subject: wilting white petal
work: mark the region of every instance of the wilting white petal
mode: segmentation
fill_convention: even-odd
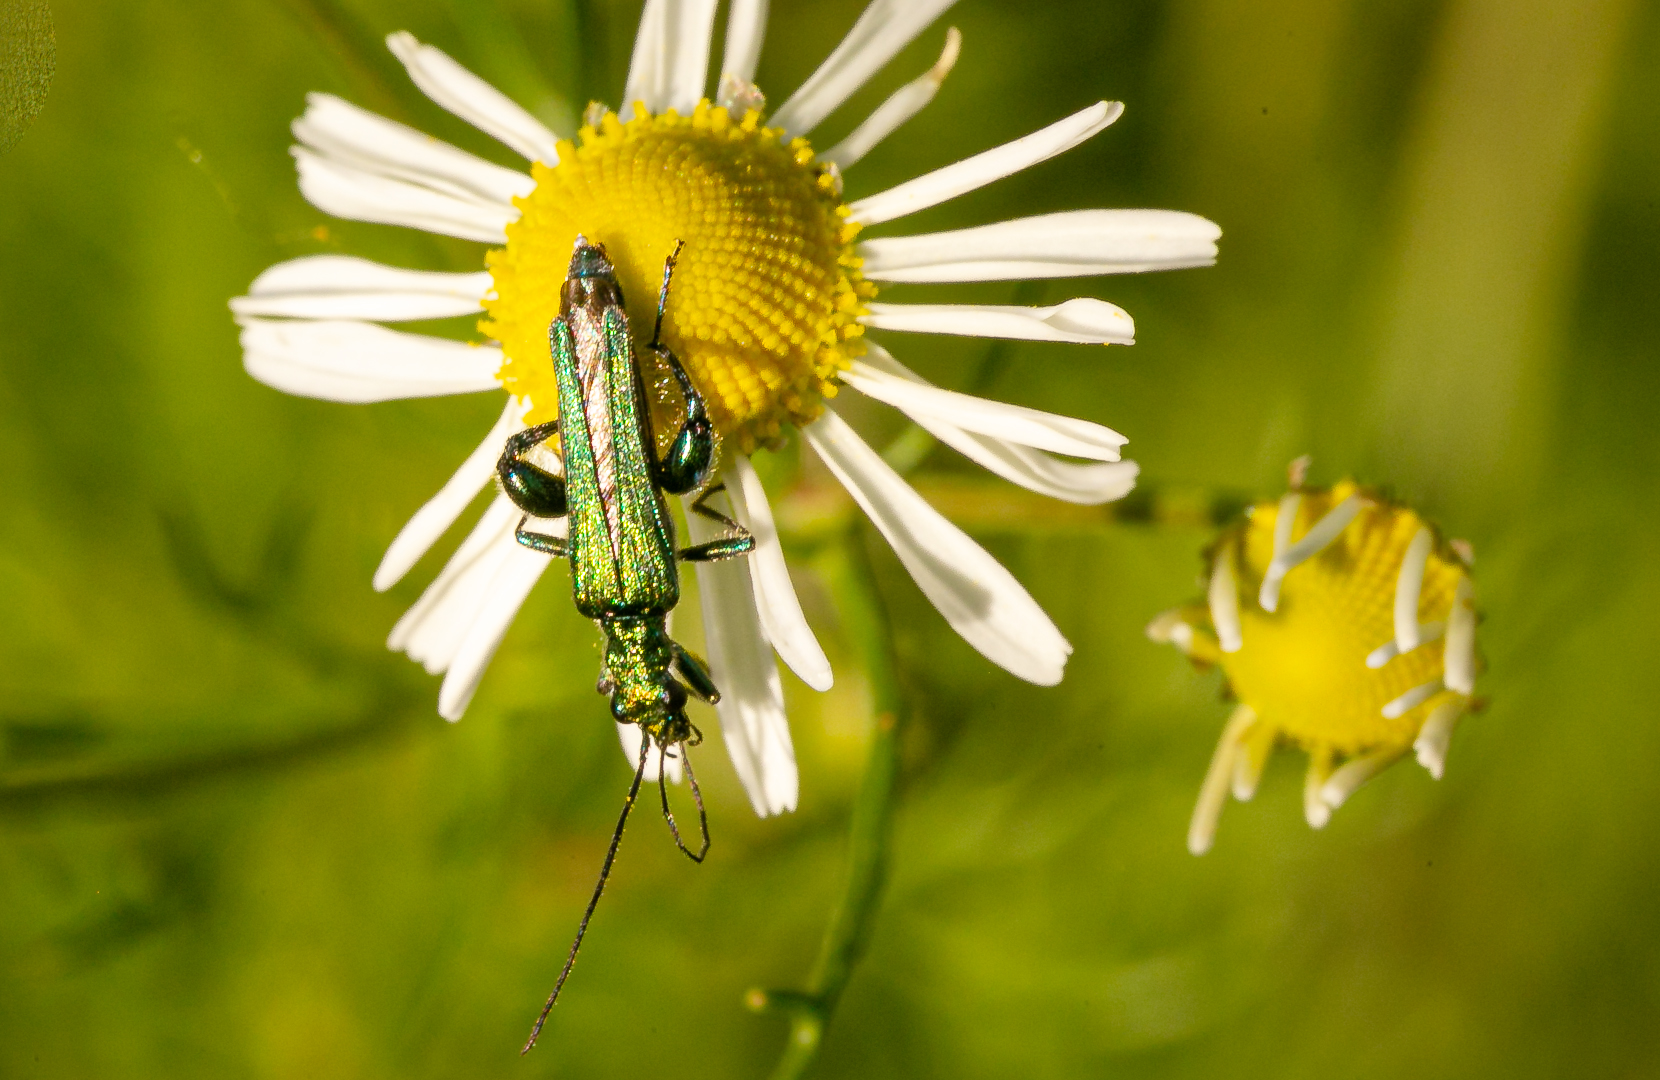
[[[1232,783],[1232,793],[1238,801],[1249,801],[1254,797],[1266,764],[1278,740],[1278,732],[1267,723],[1253,726],[1243,739],[1236,755]]]
[[[1398,747],[1382,747],[1350,759],[1333,771],[1320,790],[1320,796],[1333,811],[1343,805],[1353,793],[1401,757],[1405,750]]]
[[[983,337],[1093,344],[1134,344],[1134,321],[1124,310],[1097,298],[1079,297],[1048,307],[984,305],[908,304],[870,303],[861,324],[879,329]]]
[[[940,440],[995,474],[1038,493],[1082,505],[1095,505],[1121,498],[1132,490],[1140,468],[1134,462],[1126,461],[1081,464],[1064,461],[1022,445],[997,438],[972,433],[933,417],[912,417],[918,425]],[[870,342],[863,362],[925,386],[925,381],[898,362],[880,346]]]
[[[1407,547],[1398,575],[1393,611],[1397,650],[1403,653],[1416,648],[1420,643],[1418,611],[1424,574],[1433,543],[1433,533],[1426,527],[1420,527]]]
[[[240,316],[274,316],[315,319],[353,319],[383,321],[437,318],[480,312],[482,298],[493,287],[489,272],[462,274],[419,271],[396,268],[349,256],[320,255],[300,258],[277,264],[260,274],[249,287],[249,295],[230,300],[231,311]]]
[[[938,282],[1043,278],[1151,271],[1208,265],[1215,261],[1219,227],[1197,215],[1165,210],[1077,210],[1012,220],[964,230],[865,241],[857,246],[867,279],[901,282]]]
[[[351,165],[373,174],[404,181],[493,207],[511,210],[513,197],[528,195],[536,185],[528,175],[496,165],[408,127],[386,119],[329,94],[310,93],[306,113],[292,123],[292,131],[303,145],[340,164]]]
[[[1444,702],[1433,709],[1421,728],[1413,744],[1418,762],[1438,781],[1443,776],[1446,755],[1455,726],[1464,713],[1468,705],[1468,699],[1460,696]]]
[[[1387,719],[1394,719],[1399,717],[1433,697],[1444,689],[1444,682],[1440,677],[1412,688],[1384,705],[1381,710],[1381,715]]]
[[[501,365],[500,349],[401,332],[363,322],[243,319],[241,336],[246,371],[261,382],[287,392],[338,401],[365,402],[476,392],[499,387],[494,375]]]
[[[450,526],[491,478],[507,437],[523,427],[520,419],[522,408],[517,399],[509,398],[506,408],[487,435],[443,486],[403,527],[390,545],[374,575],[373,586],[376,591],[384,591],[399,581]]]
[[[461,719],[483,677],[484,673],[522,604],[551,561],[548,555],[528,549],[515,542],[485,592],[483,604],[461,640],[440,688],[438,712],[443,718],[452,722]]]
[[[1242,743],[1257,721],[1256,713],[1249,706],[1242,704],[1235,709],[1215,747],[1189,826],[1187,845],[1191,855],[1203,855],[1211,848],[1220,814],[1224,806],[1235,764]]]
[[[1364,500],[1357,494],[1351,494],[1341,501],[1310,527],[1309,531],[1299,540],[1274,556],[1266,569],[1258,598],[1259,606],[1271,613],[1276,612],[1284,579],[1291,570],[1318,555],[1339,537],[1364,506]],[[1289,527],[1284,535],[1289,539]]]
[[[437,48],[422,44],[409,33],[401,31],[387,36],[387,45],[404,65],[411,79],[426,95],[443,108],[497,139],[528,159],[557,165],[556,136],[531,114]]]
[[[1333,752],[1329,747],[1316,747],[1311,749],[1303,788],[1305,818],[1311,828],[1321,829],[1330,821],[1331,807],[1323,797],[1324,788],[1332,774]]]
[[[689,116],[704,92],[717,0],[647,0],[639,25],[620,119],[631,119],[635,102],[643,102],[652,114],[672,109]]]
[[[1238,652],[1242,647],[1242,630],[1240,617],[1237,582],[1234,566],[1234,556],[1238,541],[1231,539],[1219,545],[1214,558],[1212,570],[1207,589],[1207,600],[1213,626],[1217,634],[1220,650],[1225,653]]]
[[[434,675],[447,670],[468,628],[473,623],[487,596],[488,587],[515,544],[512,533],[522,514],[504,494],[496,497],[432,584],[396,624],[388,637],[388,648],[406,653]]]
[[[621,748],[631,770],[639,767],[641,745],[644,737],[643,730],[636,724],[619,722],[616,726]],[[665,761],[664,747],[653,746],[648,752],[642,779],[643,783],[653,784],[657,782]],[[667,758],[668,778],[671,782],[679,783],[683,775],[681,760],[677,751],[671,748]]]
[[[914,419],[925,418],[942,421],[965,430],[1061,454],[1099,461],[1117,461],[1126,438],[1098,424],[946,390],[884,370],[862,360],[856,360],[839,375],[844,382],[867,395],[899,408]]]
[[[725,49],[721,71],[723,79],[729,76],[743,83],[753,83],[766,29],[769,4],[768,0],[732,0],[725,39]]]
[[[832,668],[804,616],[785,562],[764,488],[749,459],[736,455],[726,471],[727,492],[733,504],[735,517],[754,536],[755,546],[748,558],[762,628],[780,657],[807,685],[823,693],[833,686]]]
[[[329,214],[346,219],[414,228],[429,232],[498,245],[506,243],[505,225],[518,218],[518,210],[508,205],[487,205],[403,180],[394,179],[299,148],[294,148],[301,194],[315,206]]]
[[[696,563],[711,674],[722,696],[716,708],[730,757],[757,814],[763,817],[795,809],[798,795],[798,776],[783,702],[782,685],[772,651],[760,622],[747,558]],[[698,515],[687,513],[688,531],[692,543],[704,543],[719,536],[718,526]]]
[[[1461,575],[1455,590],[1454,602],[1448,617],[1443,659],[1447,687],[1463,695],[1473,694],[1475,674],[1475,641],[1476,615],[1474,605],[1473,586],[1467,575]]]
[[[820,160],[834,164],[844,170],[852,166],[895,130],[917,114],[931,101],[958,59],[961,46],[961,34],[955,26],[947,30],[946,43],[939,59],[931,69],[894,93],[846,138],[831,149],[820,154]]]
[[[1009,572],[963,532],[932,508],[832,411],[828,411],[802,431],[805,437],[887,540],[920,588],[956,631],[986,657],[1017,676],[1042,686],[1060,682],[1071,646],[1028,593]]]
[[[886,222],[944,202],[1063,153],[1089,139],[1114,122],[1123,113],[1123,103],[1102,101],[1032,134],[916,178],[884,192],[853,202],[849,208],[851,219],[866,225]]]
[[[886,63],[956,1],[952,0],[872,0],[846,37],[820,67],[769,119],[769,125],[783,129],[788,137],[807,134],[857,90]]]

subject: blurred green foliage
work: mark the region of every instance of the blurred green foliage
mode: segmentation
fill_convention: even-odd
[[[1301,823],[1296,755],[1278,758],[1256,803],[1230,806],[1211,856],[1184,853],[1185,821],[1224,713],[1215,682],[1140,636],[1149,616],[1194,594],[1200,529],[1134,524],[981,530],[1077,646],[1065,684],[1037,690],[993,669],[947,630],[884,550],[876,558],[917,716],[907,738],[891,889],[819,1065],[823,1077],[1640,1076],[1660,1071],[1660,861],[1654,632],[1660,395],[1660,11],[1632,0],[964,1],[818,133],[826,146],[933,58],[948,22],[965,32],[964,57],[929,112],[849,175],[855,197],[1022,134],[1104,96],[1128,102],[1126,117],[1087,147],[906,222],[900,233],[1083,206],[1161,206],[1203,212],[1226,230],[1216,269],[1036,287],[1022,303],[1101,294],[1136,315],[1141,343],[1128,350],[1021,344],[985,390],[1011,401],[1083,415],[1127,433],[1148,484],[1272,494],[1296,453],[1313,453],[1316,478],[1388,483],[1477,550],[1491,708],[1458,732],[1443,783],[1400,765],[1363,791],[1319,834]],[[784,1023],[741,1008],[747,987],[799,985],[840,885],[847,814],[868,730],[865,688],[810,562],[795,569],[840,681],[822,698],[786,677],[803,777],[799,814],[755,820],[719,748],[704,753],[716,847],[705,867],[690,866],[645,816],[635,824],[569,990],[533,1056],[513,1056],[562,956],[629,778],[593,684],[597,640],[551,575],[525,609],[462,724],[435,717],[437,681],[381,643],[445,551],[384,597],[367,585],[381,550],[495,416],[487,397],[351,407],[287,398],[246,378],[225,301],[274,260],[336,249],[426,269],[475,270],[476,245],[326,219],[294,190],[286,126],[310,89],[334,91],[509,164],[505,153],[413,93],[377,42],[400,27],[439,45],[568,132],[573,107],[621,92],[638,3],[230,0],[208,6],[56,2],[58,73],[44,113],[0,163],[0,598],[0,1075],[22,1077],[762,1076],[777,1055]],[[759,81],[780,102],[851,26],[861,0],[776,4]],[[985,356],[973,341],[890,336],[895,352],[936,381],[960,386]],[[1016,285],[894,288],[887,296],[1010,302]],[[878,439],[898,427],[873,409],[854,420]],[[923,472],[968,472],[941,450]]]

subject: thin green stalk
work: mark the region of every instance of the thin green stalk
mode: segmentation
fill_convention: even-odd
[[[850,529],[845,542],[825,558],[825,568],[850,640],[858,650],[870,685],[875,717],[865,772],[853,807],[849,839],[849,865],[845,891],[829,925],[818,957],[803,991],[751,991],[748,1004],[758,1011],[782,1011],[791,1018],[787,1043],[772,1076],[774,1080],[794,1080],[804,1075],[818,1055],[825,1033],[850,978],[867,945],[887,876],[898,772],[900,731],[908,713],[908,703],[899,685],[887,613],[877,592],[862,535]]]

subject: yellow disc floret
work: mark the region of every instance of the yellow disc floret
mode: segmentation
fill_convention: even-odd
[[[1287,741],[1308,750],[1310,763],[1304,792],[1306,817],[1316,828],[1361,784],[1411,748],[1434,776],[1440,775],[1452,726],[1469,706],[1475,672],[1473,592],[1468,574],[1468,551],[1444,542],[1415,512],[1346,481],[1324,491],[1301,488],[1301,462],[1292,468],[1295,490],[1279,500],[1253,506],[1244,522],[1224,533],[1208,554],[1207,603],[1169,611],[1149,627],[1150,637],[1178,645],[1200,663],[1220,665],[1239,704],[1217,748],[1190,828],[1189,847],[1197,854],[1208,848],[1226,792],[1249,799],[1274,744]]]
[[[1368,656],[1395,636],[1394,611],[1399,572],[1410,542],[1425,524],[1412,510],[1368,498],[1347,481],[1327,492],[1306,492],[1295,501],[1292,543],[1351,495],[1362,501],[1355,518],[1324,550],[1285,576],[1274,613],[1254,602],[1275,553],[1275,534],[1281,507],[1273,502],[1254,507],[1243,533],[1238,569],[1242,645],[1237,651],[1220,654],[1220,664],[1236,696],[1305,750],[1325,746],[1348,756],[1382,745],[1409,746],[1438,699],[1434,696],[1391,717],[1384,708],[1412,689],[1442,678],[1443,649],[1418,647],[1373,669],[1367,665]],[[1446,621],[1463,567],[1432,548],[1425,565],[1416,607],[1420,625]]]
[[[815,418],[835,389],[831,379],[862,351],[858,318],[875,288],[861,278],[851,244],[859,226],[849,220],[834,171],[818,163],[808,143],[762,126],[756,111],[738,120],[704,100],[686,118],[671,110],[652,117],[641,105],[627,124],[611,113],[579,132],[581,145],[561,141],[557,166],[534,165],[535,190],[515,201],[522,216],[507,227],[508,245],[487,257],[495,288],[480,330],[501,342],[506,359],[499,376],[508,392],[530,400],[529,424],[554,419],[558,407],[548,346],[548,325],[558,314],[559,292],[577,234],[603,245],[618,274],[638,344],[650,337],[664,259],[683,241],[669,297],[662,340],[684,363],[720,432],[744,452],[779,441],[784,423],[805,424]],[[661,376],[647,369],[648,384]]]

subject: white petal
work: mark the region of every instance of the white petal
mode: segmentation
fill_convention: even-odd
[[[1352,794],[1402,756],[1404,749],[1399,747],[1382,747],[1350,759],[1333,771],[1320,790],[1320,797],[1334,810],[1342,806]]]
[[[338,401],[365,402],[476,392],[500,387],[494,376],[501,363],[500,349],[390,330],[373,324],[358,322],[243,319],[241,336],[246,370],[258,380],[286,392]]]
[[[956,426],[934,418],[913,418],[920,427],[993,473],[1037,493],[1083,505],[1096,505],[1121,498],[1133,489],[1140,467],[1131,461],[1077,464],[1001,439],[970,433]],[[926,383],[872,341],[868,346],[864,362],[917,382]]]
[[[982,337],[1092,344],[1134,344],[1134,321],[1124,310],[1097,298],[1079,297],[1048,307],[981,305],[901,304],[870,303],[860,323],[879,329]]]
[[[1207,600],[1213,626],[1217,634],[1220,650],[1225,653],[1238,652],[1242,647],[1242,631],[1240,619],[1237,580],[1234,568],[1235,551],[1238,545],[1238,539],[1230,539],[1220,544],[1214,557],[1212,571],[1207,587]]]
[[[484,673],[522,604],[551,561],[551,557],[513,542],[512,547],[505,555],[499,568],[485,590],[483,601],[461,640],[440,688],[438,711],[442,717],[453,722],[461,718],[483,677]]]
[[[388,177],[299,148],[294,148],[301,194],[316,207],[336,217],[419,229],[424,231],[497,245],[506,244],[505,227],[519,215],[512,206],[489,206],[424,186]]]
[[[230,300],[231,311],[241,316],[275,316],[317,319],[353,319],[383,321],[438,318],[481,312],[483,296],[493,287],[489,272],[462,274],[405,270],[347,256],[321,255],[296,259],[274,265],[259,275],[249,287],[249,295]]]
[[[522,515],[505,495],[497,496],[430,586],[395,625],[388,638],[388,649],[405,652],[434,675],[446,671],[468,627],[472,624],[485,599],[487,588],[515,542],[511,533]]]
[[[1420,643],[1418,611],[1424,574],[1433,543],[1433,534],[1429,528],[1421,526],[1407,547],[1398,575],[1394,604],[1394,621],[1397,650],[1402,653],[1415,649]]]
[[[1381,710],[1381,715],[1387,719],[1395,719],[1424,703],[1446,688],[1442,679],[1438,678],[1412,688],[1384,705]]]
[[[725,51],[721,70],[723,79],[729,76],[743,83],[753,83],[766,29],[769,4],[768,0],[732,0],[725,38]]]
[[[760,619],[766,636],[785,663],[809,686],[823,693],[833,686],[833,673],[826,656],[805,619],[785,562],[764,488],[749,459],[736,455],[726,471],[727,490],[737,519],[752,533],[756,544],[748,558]]]
[[[1456,587],[1454,601],[1448,617],[1443,657],[1445,676],[1448,688],[1465,695],[1473,694],[1475,674],[1475,640],[1476,618],[1474,605],[1473,586],[1468,576],[1462,575]]]
[[[730,757],[757,814],[763,817],[795,809],[797,803],[798,777],[783,700],[782,685],[772,651],[760,623],[747,558],[696,563],[711,673],[722,696],[716,707]],[[693,543],[705,542],[718,536],[717,526],[698,515],[688,514],[688,533]]]
[[[1203,855],[1211,848],[1220,814],[1223,809],[1241,746],[1256,722],[1256,712],[1242,703],[1235,710],[1226,724],[1215,748],[1191,818],[1187,839],[1188,850],[1194,855]]]
[[[828,411],[802,431],[809,442],[890,543],[919,587],[957,632],[986,657],[1017,676],[1042,686],[1060,682],[1071,646],[1027,592],[1010,573],[963,532],[932,508],[832,411]]]
[[[1039,131],[912,180],[883,192],[852,203],[849,208],[852,220],[868,225],[889,221],[938,204],[1025,169],[1075,147],[1111,125],[1123,113],[1123,103],[1102,101]]]
[[[913,418],[943,421],[961,429],[1044,450],[1097,461],[1117,461],[1127,438],[1098,424],[946,390],[884,370],[863,360],[856,360],[839,375],[843,381],[863,393],[900,409]]]
[[[376,591],[384,591],[399,581],[451,525],[482,488],[489,483],[507,437],[523,427],[520,419],[522,408],[517,399],[509,398],[505,409],[488,434],[437,493],[406,523],[390,545],[374,575],[373,586]]]
[[[1460,695],[1438,705],[1425,720],[1413,745],[1418,762],[1437,780],[1442,779],[1446,756],[1454,728],[1468,706],[1468,699]]]
[[[443,108],[497,139],[528,159],[557,165],[556,136],[531,114],[437,48],[421,44],[409,33],[400,31],[387,36],[387,45],[404,65],[411,79],[426,95]]]
[[[1308,767],[1305,777],[1303,794],[1305,818],[1310,826],[1315,829],[1323,828],[1330,821],[1331,807],[1322,796],[1325,785],[1332,774],[1332,750],[1328,747],[1316,747],[1310,750]]]
[[[817,70],[770,118],[769,125],[783,129],[788,137],[807,134],[857,90],[886,63],[956,1],[952,0],[872,0],[843,41]]]
[[[1078,464],[1061,460],[1039,451],[1003,440],[973,434],[933,420],[917,420],[919,426],[994,474],[1037,493],[1081,505],[1097,505],[1122,498],[1134,488],[1140,467],[1133,461]]]
[[[635,103],[643,101],[651,114],[671,109],[688,116],[704,93],[717,0],[647,0],[640,22],[620,116],[625,121],[632,116]]]
[[[846,138],[834,147],[819,155],[820,160],[832,163],[844,170],[852,166],[889,135],[923,109],[933,98],[958,59],[961,46],[961,35],[956,27],[949,27],[943,53],[930,70],[894,93]]]
[[[1220,229],[1204,218],[1182,212],[1157,210],[1078,210],[1012,220],[974,228],[906,237],[869,240],[857,245],[864,275],[874,280],[905,282],[937,282],[1042,278],[1151,271],[1208,265],[1214,262]]]
[[[623,754],[631,770],[639,767],[641,745],[643,740],[643,731],[638,725],[630,723],[618,723],[616,727]],[[642,777],[643,784],[654,784],[658,781],[665,759],[664,748],[653,746],[648,752],[646,764]],[[671,782],[679,783],[684,775],[679,755],[671,751],[667,758],[668,778]]]
[[[494,207],[511,209],[513,197],[528,195],[536,186],[528,175],[493,164],[409,127],[393,122],[329,94],[309,93],[307,112],[290,126],[301,144],[338,163],[352,165],[372,174],[405,181]]]

